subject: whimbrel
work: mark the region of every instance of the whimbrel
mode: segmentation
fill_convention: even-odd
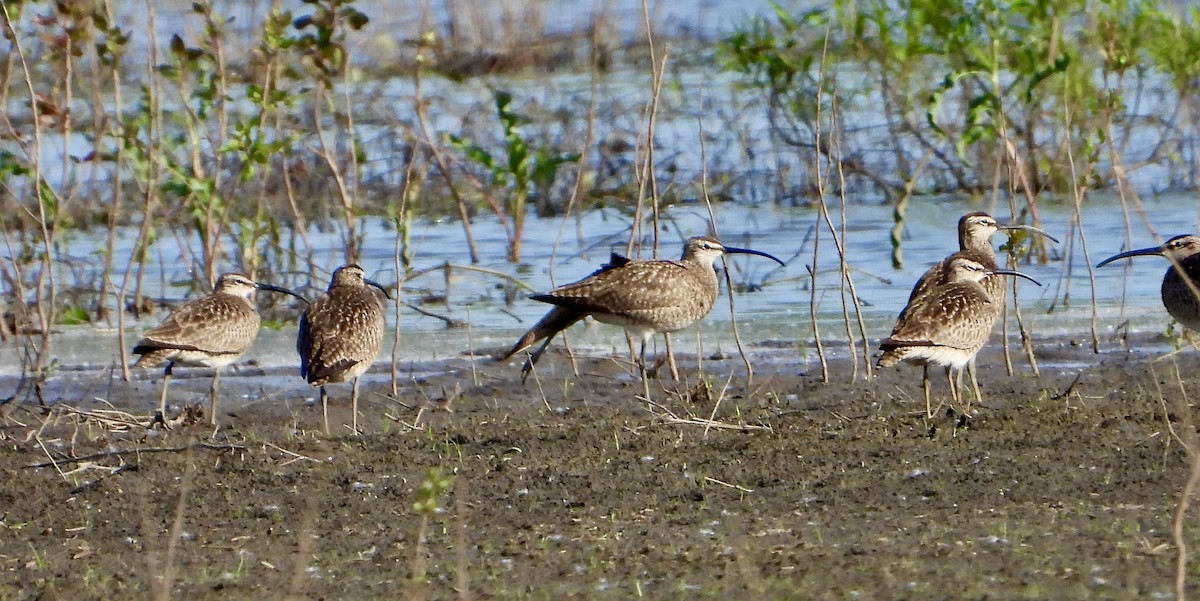
[[[994,305],[999,302],[987,292],[981,283],[985,278],[995,275],[1011,275],[1037,281],[1020,272],[987,268],[981,263],[964,256],[953,256],[937,285],[905,307],[890,336],[881,342],[880,350],[884,351],[876,365],[886,368],[902,360],[927,367],[931,364],[945,366],[952,397],[955,402],[961,402],[961,373],[987,341],[994,322]],[[925,368],[923,379],[927,416],[932,417],[929,373]],[[951,373],[957,370],[957,378]]]
[[[928,269],[917,282],[910,293],[908,304],[912,304],[917,297],[927,294],[944,279],[952,260],[956,257],[965,257],[978,263],[990,270],[998,269],[998,260],[990,240],[998,231],[1029,231],[1043,236],[1058,244],[1057,239],[1039,228],[1021,224],[1000,224],[986,212],[976,211],[963,214],[958,223],[958,234],[959,250]],[[1003,314],[1006,300],[1005,280],[1001,277],[987,277],[980,282],[986,292],[997,301],[988,305],[992,310],[992,325]],[[977,400],[981,400],[975,367],[974,357],[968,362],[967,369]],[[924,376],[928,380],[928,365]]]
[[[212,294],[188,303],[174,311],[158,326],[146,332],[131,352],[141,355],[134,367],[153,367],[167,361],[157,419],[166,423],[166,401],[168,385],[175,365],[215,368],[211,391],[211,424],[217,425],[217,393],[220,369],[234,362],[250,348],[260,329],[260,317],[250,299],[251,294],[258,289],[284,293],[305,299],[288,289],[256,282],[239,273],[225,273],[219,278]]]
[[[1035,227],[1021,224],[1001,225],[986,212],[977,211],[964,214],[958,222],[958,231],[959,253],[969,253],[969,257],[990,270],[998,268],[998,261],[991,244],[991,237],[1000,231],[1029,231],[1044,236],[1058,244],[1058,240],[1043,230]],[[942,281],[952,258],[959,255],[951,255],[928,269],[917,282],[911,292],[908,300],[909,304],[918,296],[926,293]],[[995,298],[1001,299],[1001,308],[1005,297],[1003,278],[988,278],[983,281],[984,288]]]
[[[641,340],[640,369],[645,376],[645,344],[653,334],[678,331],[691,325],[709,313],[718,294],[718,282],[713,264],[723,253],[761,255],[784,265],[783,261],[765,252],[725,246],[713,237],[699,236],[686,240],[680,260],[631,260],[614,253],[608,264],[580,281],[529,298],[555,306],[505,353],[496,358],[503,360],[545,338],[544,343],[523,366],[522,372],[525,377],[556,334],[588,315],[601,322],[621,326]]]
[[[388,296],[386,291],[380,284],[365,278],[364,270],[359,265],[349,264],[335,270],[325,296],[311,303],[300,321],[297,349],[301,360],[301,374],[312,386],[319,386],[325,433],[329,434],[326,384],[353,380],[352,395],[352,428],[356,435],[359,431],[357,425],[357,405],[359,393],[359,376],[368,369],[381,348],[385,326],[384,307],[368,286],[373,286]]]
[[[1200,285],[1200,236],[1192,235],[1179,235],[1168,240],[1162,245],[1123,252],[1101,261],[1096,267],[1101,267],[1116,260],[1133,256],[1152,255],[1165,256],[1172,264],[1165,273],[1161,287],[1161,296],[1164,307],[1173,318],[1188,329],[1200,332],[1200,301],[1196,287]]]

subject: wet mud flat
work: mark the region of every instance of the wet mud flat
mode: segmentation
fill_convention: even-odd
[[[693,358],[681,357],[682,382],[654,381],[650,405],[638,399],[642,387],[621,360],[580,357],[576,377],[565,354],[551,352],[527,384],[520,383],[519,363],[458,362],[443,373],[405,382],[395,399],[383,380],[364,385],[360,438],[337,426],[331,438],[321,434],[320,409],[289,390],[221,411],[217,434],[203,421],[164,432],[100,421],[67,411],[18,406],[0,432],[0,599],[226,599],[757,598],[1174,599],[1176,552],[1171,523],[1190,468],[1178,435],[1189,421],[1200,356],[1194,349],[1158,362],[1146,351],[1117,351],[1095,356],[1067,340],[1040,351],[1066,368],[1043,367],[1038,378],[1016,357],[1017,374],[1008,376],[995,350],[980,359],[985,401],[969,419],[948,405],[926,418],[918,369],[906,366],[851,380],[849,362],[833,362],[830,384],[786,359],[795,349],[775,348],[748,386],[737,356],[705,361],[700,375]],[[105,387],[112,406],[144,416],[157,402],[156,380]],[[331,419],[348,424],[347,386],[334,387]],[[1184,541],[1200,548],[1195,511],[1185,519]],[[222,391],[236,397],[240,378],[222,378]],[[80,400],[79,411],[111,410],[99,401]],[[1193,560],[1187,569],[1191,594],[1200,580]],[[939,373],[933,391],[943,399],[947,390]],[[203,376],[180,386],[207,387]]]

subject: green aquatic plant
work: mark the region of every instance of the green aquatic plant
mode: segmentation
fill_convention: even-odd
[[[1193,138],[1200,127],[1200,101],[1190,92],[1200,74],[1200,8],[1174,6],[1154,0],[987,0],[965,4],[933,0],[835,0],[829,7],[792,13],[775,3],[773,16],[752,18],[722,42],[718,51],[726,69],[742,75],[741,87],[762,95],[774,139],[809,166],[826,160],[850,181],[866,183],[877,196],[895,204],[894,261],[898,265],[904,214],[909,198],[948,193],[1007,193],[1037,221],[1037,194],[1075,191],[1080,182],[1071,176],[1070,157],[1095,157],[1095,140],[1103,139],[1103,159],[1082,183],[1093,187],[1114,185],[1134,170],[1148,166],[1184,167],[1172,179],[1189,186],[1187,158],[1173,151],[1175,140]],[[821,123],[818,119],[836,107],[840,115],[876,115],[869,124]],[[1171,114],[1161,115],[1149,106],[1173,107]]]
[[[504,154],[498,157],[481,146],[460,136],[450,135],[448,139],[451,147],[459,151],[472,162],[485,169],[491,178],[491,188],[482,189],[481,193],[504,226],[508,242],[507,256],[509,261],[514,263],[520,260],[521,247],[527,210],[526,205],[531,194],[548,195],[556,180],[559,168],[565,164],[576,163],[581,159],[579,153],[559,153],[545,146],[539,146],[531,152],[531,144],[522,134],[520,127],[524,120],[512,107],[512,95],[504,91],[495,91],[494,100],[504,139]],[[492,200],[495,188],[501,190],[505,197],[503,204]]]

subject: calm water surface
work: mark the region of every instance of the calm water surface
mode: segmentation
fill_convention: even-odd
[[[748,343],[770,342],[771,353],[800,353],[813,342],[807,266],[812,264],[814,227],[822,229],[817,284],[818,325],[823,340],[846,340],[837,253],[814,208],[738,205],[729,203],[714,206],[723,241],[769,252],[789,262],[785,269],[759,257],[735,256],[730,263],[735,284],[755,288],[735,296],[741,338]],[[893,223],[891,206],[847,205],[846,249],[871,343],[887,335],[914,282],[929,265],[956,249],[955,221],[963,212],[984,208],[951,199],[915,201],[907,214],[902,269],[891,267],[888,233]],[[503,283],[493,276],[457,269],[450,282],[449,303],[426,304],[426,309],[469,323],[471,327],[447,328],[443,322],[406,309],[389,317],[390,327],[400,324],[399,362],[426,362],[460,358],[469,348],[494,350],[509,344],[548,309],[522,292],[510,307],[504,303]],[[577,221],[537,220],[530,222],[520,267],[504,262],[505,237],[495,221],[480,219],[473,227],[484,267],[512,275],[538,292],[585,276],[606,260],[610,251],[624,252],[630,219],[617,211],[596,211]],[[1035,339],[1068,336],[1087,340],[1093,311],[1088,270],[1077,235],[1072,239],[1067,230],[1074,211],[1069,206],[1045,203],[1040,208],[1045,228],[1063,242],[1051,247],[1049,262],[1020,265],[1020,269],[1044,283],[1040,288],[1022,281],[1019,289],[1022,314]],[[1096,320],[1103,339],[1124,322],[1133,332],[1161,332],[1170,324],[1157,292],[1167,260],[1145,257],[1095,270]],[[117,361],[117,329],[103,324],[64,328],[55,340],[56,358],[68,369],[105,370]],[[416,268],[466,263],[465,236],[458,222],[420,224],[412,235]],[[1097,197],[1086,206],[1085,225],[1092,265],[1125,248],[1125,219],[1118,201]],[[1198,208],[1189,196],[1165,196],[1145,201],[1145,217],[1163,237],[1196,231]],[[705,233],[706,213],[700,204],[670,207],[661,232],[661,256],[677,259],[683,237]],[[394,231],[381,220],[371,220],[362,264],[377,280],[394,281]],[[279,331],[265,330],[247,357],[267,369],[294,367],[294,324]],[[724,293],[711,314],[699,326],[705,351],[734,351],[729,307]],[[621,329],[593,323],[571,329],[573,346],[593,352],[626,349]],[[187,279],[180,265],[188,264],[176,249],[164,244],[150,273],[151,295],[182,298],[182,289],[153,290],[155,282]],[[318,263],[330,271],[344,260],[336,236],[315,231],[311,233]],[[416,303],[421,293],[445,294],[445,280],[440,270],[407,282],[405,300]],[[88,256],[102,244],[97,235],[77,234],[63,249],[69,255]],[[1130,214],[1134,247],[1156,243],[1140,214]],[[127,326],[127,343],[161,319],[161,314]],[[16,353],[0,353],[0,372],[11,375],[20,371]],[[684,333],[682,348],[693,352],[696,338]],[[328,276],[319,273],[315,279],[323,286]],[[844,352],[844,345],[834,344],[834,352]],[[1006,211],[991,210],[1003,220]]]

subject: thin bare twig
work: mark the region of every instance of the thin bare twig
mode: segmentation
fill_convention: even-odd
[[[141,447],[130,449],[120,449],[102,452],[76,457],[70,457],[39,463],[24,465],[25,469],[41,468],[51,466],[57,466],[61,464],[68,464],[105,458],[122,456],[131,454],[183,452],[195,449],[223,451],[243,451],[247,449],[244,445],[228,444],[219,444],[200,442],[194,444],[172,447]]]

